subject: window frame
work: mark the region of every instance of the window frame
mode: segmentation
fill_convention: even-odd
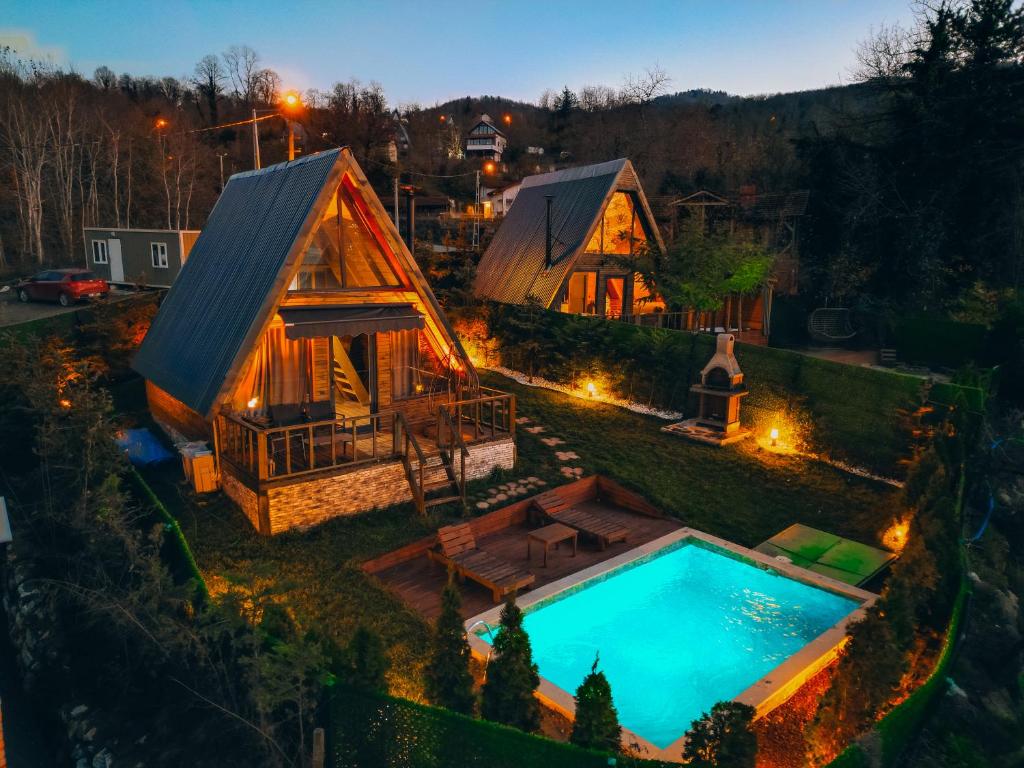
[[[109,264],[109,254],[107,241],[104,239],[91,239],[92,249],[93,264]],[[100,257],[102,254],[102,260]]]
[[[169,269],[169,261],[167,243],[160,241],[150,241],[151,261],[153,268],[158,269]]]

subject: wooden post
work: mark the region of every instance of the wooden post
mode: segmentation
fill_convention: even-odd
[[[325,768],[325,733],[323,728],[319,727],[314,729],[313,734],[313,738],[312,759],[311,764],[312,768]]]
[[[257,476],[259,480],[264,480],[269,479],[269,459],[267,447],[267,438],[266,433],[261,430],[257,434],[257,449],[258,453],[257,462]]]

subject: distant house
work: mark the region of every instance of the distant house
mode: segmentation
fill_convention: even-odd
[[[421,513],[434,503],[463,499],[467,480],[487,476],[497,467],[511,468],[515,457],[513,396],[480,387],[474,367],[459,343],[417,265],[349,150],[340,148],[230,178],[179,277],[165,299],[132,365],[145,378],[149,408],[156,422],[177,439],[206,439],[214,449],[221,487],[261,533],[268,534],[411,500]]]
[[[507,215],[521,187],[521,183],[516,183],[493,189],[485,190],[484,192],[486,199],[490,204],[493,212],[493,216],[501,218]]]
[[[483,114],[470,129],[466,137],[465,144],[466,157],[500,161],[507,145],[507,137],[495,124],[488,114]]]
[[[117,284],[130,284],[157,287],[171,287],[187,260],[191,249],[199,235],[199,231],[190,230],[123,229],[111,228],[87,227],[83,230],[85,249],[86,267],[109,282]]]
[[[650,295],[627,263],[642,247],[665,248],[633,166],[627,158],[613,161],[532,176],[523,179],[512,205],[479,264],[474,289],[477,296],[518,305],[533,297],[547,308],[568,312],[612,317],[647,313],[663,307],[662,303]],[[550,242],[547,237],[548,205],[550,201]]]

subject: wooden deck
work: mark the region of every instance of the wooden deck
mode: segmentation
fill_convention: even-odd
[[[536,576],[534,589],[632,549],[682,527],[682,523],[672,518],[658,518],[629,511],[608,501],[581,501],[576,507],[584,511],[594,511],[619,521],[631,531],[626,542],[613,544],[603,551],[581,537],[577,555],[572,557],[572,546],[567,543],[549,552],[547,568],[542,567],[542,548],[534,545],[532,562],[527,560],[527,531],[536,526],[525,523],[518,523],[476,538],[478,547],[489,553],[522,567]],[[397,594],[404,602],[430,621],[434,621],[440,610],[440,594],[446,582],[446,571],[424,553],[374,573],[385,586]],[[490,591],[480,585],[467,580],[461,585],[463,617],[469,618],[494,606]]]

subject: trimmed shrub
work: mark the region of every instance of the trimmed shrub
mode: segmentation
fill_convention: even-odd
[[[575,694],[576,711],[570,741],[578,746],[615,752],[619,751],[621,740],[621,728],[613,701],[610,685],[603,672],[598,671],[598,658],[595,658],[591,671],[584,679]]]
[[[487,678],[483,688],[482,713],[486,719],[516,727],[529,732],[537,731],[540,724],[539,703],[533,694],[539,684],[538,666],[532,660],[532,651],[528,635],[522,625],[523,615],[511,595],[501,611],[500,629],[493,646],[494,653],[487,669]]]
[[[461,600],[457,587],[450,579],[442,594],[442,609],[435,626],[432,656],[426,670],[426,696],[432,703],[465,714],[472,714],[475,707],[475,696],[473,690],[473,681],[469,669],[471,653],[460,612]]]
[[[705,713],[700,720],[695,720],[686,735],[686,744],[683,760],[684,764],[700,768],[755,768],[757,753],[757,737],[751,726],[756,710],[751,706],[731,701],[715,703],[710,713]]]

